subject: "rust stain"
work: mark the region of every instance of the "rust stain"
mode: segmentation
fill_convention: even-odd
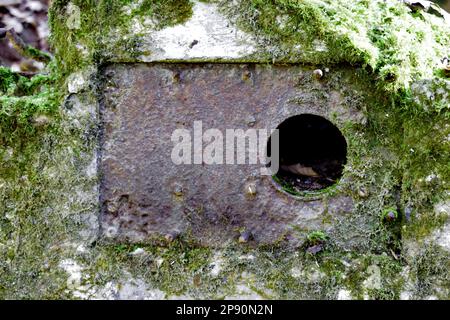
[[[351,211],[351,199],[341,195],[324,200],[305,202],[286,195],[275,187],[271,176],[260,176],[261,165],[174,165],[171,160],[172,143],[171,136],[175,129],[184,128],[192,131],[194,121],[202,121],[203,129],[216,128],[225,134],[225,129],[274,129],[285,119],[296,114],[309,113],[327,116],[333,113],[340,101],[333,92],[332,98],[315,105],[309,103],[299,104],[291,101],[317,101],[313,90],[309,90],[307,80],[313,71],[300,66],[275,66],[228,64],[137,64],[133,65],[111,65],[105,71],[104,104],[101,109],[102,133],[100,170],[102,174],[101,191],[102,214],[101,221],[104,235],[122,241],[143,241],[172,234],[188,234],[201,244],[219,246],[229,240],[238,241],[243,229],[251,233],[251,243],[273,243],[283,237],[296,246],[303,238],[294,231],[323,228],[321,212],[342,214],[341,205],[335,207],[333,203],[345,202]],[[303,86],[298,85],[299,77],[303,79]]]

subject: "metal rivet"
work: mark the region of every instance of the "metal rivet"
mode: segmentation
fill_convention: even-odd
[[[173,189],[173,193],[177,196],[179,196],[183,195],[183,187],[179,184],[175,184]]]
[[[251,77],[251,72],[248,70],[244,70],[242,74],[242,80],[246,81],[250,79]]]
[[[253,237],[252,233],[249,231],[244,231],[240,236],[238,240],[240,244],[241,243],[246,243],[252,239]]]
[[[313,76],[317,79],[321,79],[323,76],[323,71],[319,69],[317,69],[313,71]]]
[[[360,187],[358,190],[358,195],[362,198],[364,198],[368,196],[368,192],[366,188],[364,187]]]
[[[252,115],[251,115],[247,117],[246,121],[248,126],[252,127],[254,126],[256,122],[256,118]]]
[[[172,77],[172,81],[173,83],[177,83],[180,82],[181,76],[179,72],[174,72]]]
[[[167,242],[171,242],[175,240],[179,235],[179,232],[177,231],[173,231],[168,233],[164,236],[164,237]]]
[[[255,196],[257,192],[256,183],[252,182],[251,183],[247,183],[245,186],[245,193],[250,196]]]

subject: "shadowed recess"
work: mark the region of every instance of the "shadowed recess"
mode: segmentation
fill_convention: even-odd
[[[347,148],[346,140],[338,128],[328,120],[320,116],[309,114],[300,114],[287,119],[278,126],[280,146],[279,145],[280,164],[278,172],[274,175],[274,179],[288,192],[294,194],[306,191],[313,191],[323,189],[334,184],[342,176],[343,168],[346,162]],[[268,154],[270,157],[271,143],[271,139],[268,140]]]

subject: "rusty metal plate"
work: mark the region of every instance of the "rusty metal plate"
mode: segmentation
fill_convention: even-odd
[[[192,132],[195,121],[202,121],[203,131],[214,127],[225,134],[226,129],[274,129],[284,120],[296,114],[311,113],[330,118],[332,114],[345,118],[342,106],[343,98],[339,92],[324,87],[318,96],[317,86],[311,78],[311,70],[301,66],[277,66],[238,64],[135,64],[131,65],[111,65],[104,70],[105,81],[104,102],[101,108],[102,135],[100,168],[102,176],[101,189],[101,223],[103,236],[121,241],[145,241],[160,237],[186,235],[205,245],[219,246],[229,241],[235,241],[244,232],[255,243],[273,243],[283,239],[295,245],[300,244],[306,231],[331,228],[334,220],[325,217],[337,217],[352,211],[352,200],[343,194],[310,201],[299,200],[281,191],[269,176],[260,175],[261,164],[208,165],[204,164],[177,165],[172,162],[171,155],[174,144],[170,139],[175,129],[184,128]]]

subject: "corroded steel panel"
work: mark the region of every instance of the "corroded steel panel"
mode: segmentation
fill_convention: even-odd
[[[101,190],[101,222],[104,236],[120,240],[143,241],[166,236],[188,235],[206,245],[220,245],[229,240],[235,240],[244,233],[246,238],[256,243],[273,243],[283,239],[295,245],[301,243],[306,231],[333,227],[333,218],[352,211],[352,199],[339,194],[308,201],[296,198],[280,190],[271,177],[260,175],[261,164],[208,165],[204,164],[177,165],[172,162],[171,155],[174,144],[170,139],[175,129],[184,128],[192,132],[195,121],[202,121],[203,130],[217,128],[225,135],[225,129],[274,129],[285,119],[296,114],[309,113],[330,117],[336,114],[345,118],[342,105],[344,100],[339,92],[325,87],[318,100],[316,86],[311,78],[312,70],[301,66],[279,66],[231,64],[136,64],[132,65],[111,65],[104,70],[105,81],[104,98],[101,112],[102,130],[100,170],[102,175]]]

